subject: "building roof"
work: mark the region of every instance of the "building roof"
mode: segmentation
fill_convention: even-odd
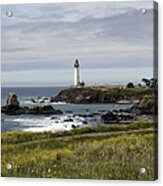
[[[78,68],[79,66],[79,62],[77,58],[74,65],[75,68]]]

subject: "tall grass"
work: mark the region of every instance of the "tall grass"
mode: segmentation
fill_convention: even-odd
[[[102,124],[97,127],[88,126],[86,127],[73,129],[69,131],[62,131],[54,132],[50,131],[40,132],[25,132],[19,131],[21,132],[15,131],[14,131],[3,133],[1,139],[3,144],[8,143],[14,144],[17,143],[23,143],[29,141],[29,142],[42,139],[41,140],[45,139],[45,140],[57,137],[68,136],[81,134],[90,133],[109,132],[124,131],[142,129],[154,127],[154,123],[153,121],[149,121],[139,120],[141,121],[137,121],[130,123],[132,124],[118,124],[106,125]]]
[[[155,141],[155,135],[153,132],[146,134],[126,134],[115,137],[111,136],[110,137],[106,136],[100,138],[94,135],[90,138],[80,138],[80,135],[94,131],[95,133],[100,131],[100,132],[124,130],[129,129],[127,124],[122,126],[111,126],[112,128],[105,126],[101,126],[97,129],[93,128],[85,129],[73,130],[69,132],[53,133],[46,132],[42,133],[22,133],[12,132],[2,134],[2,176],[7,177],[9,176],[14,177],[28,177],[51,178],[69,178],[80,179],[78,178],[87,179],[114,179],[147,180],[152,180],[156,179],[155,160],[155,149],[154,145]],[[150,128],[152,124],[136,123],[134,128],[134,124],[130,126],[130,131],[138,127]],[[6,167],[6,163],[12,163],[12,169],[7,171]],[[146,168],[146,173],[142,174],[139,171],[141,167]],[[21,142],[24,135],[24,143]],[[75,138],[78,134],[79,138]]]

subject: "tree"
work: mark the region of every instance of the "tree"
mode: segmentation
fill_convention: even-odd
[[[141,80],[145,83],[146,87],[153,88],[157,87],[157,79],[155,78],[148,79],[144,78]]]
[[[145,83],[146,87],[150,87],[150,80],[146,78],[143,78],[142,81],[143,82]]]
[[[131,82],[130,81],[127,85],[127,88],[134,88],[134,84]]]

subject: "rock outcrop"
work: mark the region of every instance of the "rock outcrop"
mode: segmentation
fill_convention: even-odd
[[[106,124],[117,123],[115,124],[122,123],[127,123],[134,119],[133,115],[129,113],[126,111],[127,112],[122,112],[119,110],[120,111],[115,112],[117,113],[109,111],[105,114],[103,114],[101,118],[103,123]]]
[[[130,107],[130,112],[131,112],[137,115],[157,115],[158,109],[157,96],[151,95],[146,96],[148,95],[145,96],[140,100],[138,104],[135,104],[131,109]]]
[[[75,88],[71,87],[61,91],[56,97],[51,97],[50,101],[53,102],[58,102],[58,101],[70,103],[81,104],[101,103],[121,103],[123,99],[124,101],[125,99],[126,103],[133,103],[136,101],[134,100],[139,100],[145,95],[149,95],[153,93],[153,90],[151,89],[122,89],[118,88],[100,87],[91,87]]]
[[[20,107],[5,105],[6,106],[2,106],[1,109],[1,113],[3,113],[9,115],[14,115],[27,114],[42,115],[60,114],[62,114],[62,111],[54,109],[53,107],[49,105],[45,106],[38,106],[30,108],[28,107]]]
[[[19,107],[19,102],[16,94],[12,93],[9,93],[7,100],[7,104],[8,106]]]
[[[36,106],[27,110],[26,113],[29,114],[36,114],[34,115],[38,114],[39,115],[46,114],[50,115],[51,114],[62,114],[62,111],[54,109],[51,105],[47,105],[43,106],[42,107],[40,106]]]
[[[10,93],[7,99],[7,105],[1,107],[1,113],[3,113],[9,115],[13,115],[28,114],[43,115],[47,114],[45,115],[58,114],[62,114],[62,111],[54,109],[51,105],[40,106],[36,106],[31,108],[27,107],[23,107],[19,106],[19,102],[16,94],[12,93]]]
[[[130,108],[126,109],[115,110],[112,112],[110,112],[110,111],[102,115],[101,120],[102,118],[103,123],[107,124],[114,123],[125,123],[129,122],[135,118],[142,115],[146,116],[149,115],[157,116],[158,107],[157,100],[157,96],[151,95],[146,95],[141,99],[140,99],[139,103],[136,104]]]

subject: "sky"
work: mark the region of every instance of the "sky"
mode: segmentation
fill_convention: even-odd
[[[86,85],[91,85],[98,84],[102,85],[119,84],[125,84],[130,81],[135,83],[139,83],[143,77],[149,78],[153,78],[153,2],[149,1],[131,2],[127,1],[125,2],[107,2],[73,3],[34,4],[2,5],[1,18],[1,38],[2,42],[1,47],[1,57],[2,61],[1,68],[1,72],[2,86],[69,86],[73,84],[74,78],[74,71],[73,66],[76,58],[80,63],[80,69],[81,81],[84,81]],[[12,11],[12,17],[6,17],[6,11]],[[140,12],[141,7],[147,10],[146,15]]]

